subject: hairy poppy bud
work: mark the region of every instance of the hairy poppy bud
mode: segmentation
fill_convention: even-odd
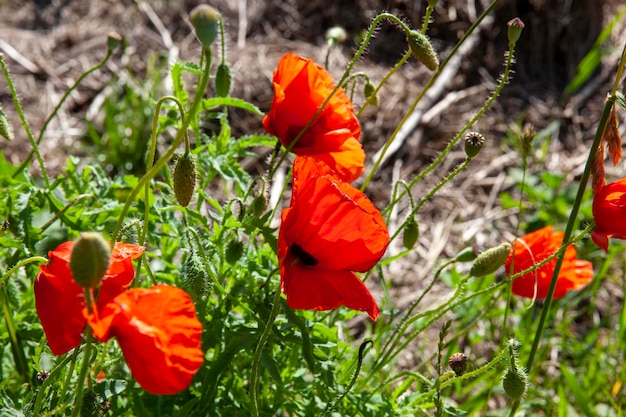
[[[502,383],[503,388],[507,396],[511,399],[515,401],[520,400],[525,394],[527,389],[528,383],[528,377],[525,371],[517,367],[510,367],[506,373],[503,378]]]
[[[435,71],[439,67],[439,62],[436,54],[430,42],[426,36],[417,30],[411,30],[407,36],[407,40],[413,55],[431,71]]]
[[[448,363],[452,370],[455,372],[456,376],[462,375],[465,371],[467,367],[467,359],[466,355],[461,352],[457,352],[450,356]]]
[[[232,265],[236,263],[242,256],[244,252],[244,243],[237,239],[232,239],[227,245],[225,251],[225,258],[228,263]]]
[[[512,248],[509,243],[504,243],[494,248],[491,248],[478,255],[471,267],[470,275],[476,277],[481,277],[495,272],[498,268],[504,264],[510,253]]]
[[[99,233],[95,232],[87,232],[80,235],[74,244],[70,261],[70,268],[75,282],[80,286],[84,288],[94,288],[99,285],[108,268],[111,254],[109,245]]]
[[[508,30],[508,39],[510,44],[515,44],[520,37],[523,29],[525,26],[520,18],[517,17],[507,22]]]
[[[210,6],[203,4],[197,6],[191,11],[189,16],[197,37],[204,47],[208,48],[212,45],[216,38],[221,15],[217,10]]]
[[[188,153],[184,153],[177,161],[174,171],[174,193],[179,204],[184,207],[188,205],[193,195],[197,180],[197,161],[196,157]]]
[[[417,241],[419,236],[419,227],[414,217],[411,217],[408,221],[404,230],[403,237],[403,244],[406,249],[412,249]]]
[[[375,85],[371,82],[369,81],[365,84],[364,89],[364,96],[368,102],[374,106],[377,106],[379,101],[378,98],[378,94],[375,93]]]
[[[119,33],[115,32],[109,32],[107,36],[107,47],[109,51],[112,51],[116,49],[119,45],[123,39],[121,35]]]
[[[260,194],[254,198],[251,204],[252,212],[257,216],[261,216],[264,212],[267,207],[268,201],[267,197],[263,194]]]
[[[469,262],[475,260],[477,256],[473,248],[469,247],[464,249],[460,251],[454,259],[458,262]]]
[[[204,264],[198,254],[192,253],[186,260],[183,271],[182,278],[184,288],[188,291],[194,302],[204,301],[208,295],[211,287]]]
[[[14,138],[11,128],[8,122],[8,120],[4,112],[0,106],[0,136],[2,136],[6,139],[10,141]]]
[[[464,139],[465,145],[464,149],[467,156],[470,159],[474,157],[479,153],[481,149],[484,144],[485,140],[484,136],[478,132],[469,132]]]
[[[218,66],[215,77],[215,88],[217,96],[222,97],[226,97],[231,93],[232,78],[231,71],[229,65],[225,62],[221,62]]]

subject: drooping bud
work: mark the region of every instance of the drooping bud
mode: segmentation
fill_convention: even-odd
[[[408,218],[408,220],[403,233],[403,244],[406,249],[412,249],[417,241],[419,236],[419,227],[417,222],[414,217]]]
[[[460,251],[454,259],[458,262],[469,262],[475,260],[477,256],[475,251],[472,247],[468,247]]]
[[[243,256],[244,250],[244,244],[238,239],[234,239],[227,243],[225,251],[225,259],[228,263],[232,265],[236,263]]]
[[[179,204],[184,207],[188,205],[193,195],[197,180],[197,160],[195,156],[189,153],[186,153],[179,158],[178,159],[174,171],[173,184],[175,196]]]
[[[202,4],[195,7],[191,12],[189,16],[197,37],[204,47],[208,48],[212,45],[216,38],[221,15],[217,10],[212,7],[205,4]]]
[[[523,22],[520,18],[516,17],[507,22],[508,28],[508,39],[510,44],[515,44],[521,36],[522,31],[525,26]]]
[[[369,103],[374,106],[377,106],[379,101],[378,99],[378,95],[375,91],[376,87],[375,86],[372,82],[368,80],[364,87],[364,96]]]
[[[518,367],[510,367],[507,371],[502,380],[502,384],[504,391],[508,397],[512,400],[517,401],[523,398],[526,392],[528,384],[528,377],[525,371]]]
[[[232,77],[230,67],[226,62],[222,61],[218,66],[216,71],[215,80],[215,90],[218,97],[226,97],[231,93]]]
[[[7,118],[1,106],[0,108],[0,136],[1,136],[10,141],[14,138],[11,127],[10,126]]]
[[[266,208],[267,208],[268,201],[267,197],[263,194],[260,194],[254,198],[251,204],[252,211],[256,216],[260,216],[264,213]]]
[[[473,263],[470,271],[470,275],[476,277],[482,277],[491,274],[504,264],[510,253],[512,248],[509,243],[504,243],[496,247],[488,249],[477,256]]]
[[[197,303],[206,300],[207,297],[211,289],[211,284],[208,278],[206,270],[201,258],[197,254],[193,253],[186,259],[182,275],[183,285],[190,295],[193,301]]]
[[[95,288],[99,285],[109,266],[110,258],[111,254],[109,245],[99,233],[95,232],[87,232],[80,235],[75,242],[73,248],[70,261],[70,268],[75,282],[80,286],[84,288]]]
[[[407,36],[407,40],[413,55],[431,71],[435,71],[439,65],[439,61],[435,52],[430,42],[426,36],[417,30],[411,30]]]
[[[119,33],[115,32],[109,32],[107,36],[107,46],[108,50],[112,52],[113,51],[117,48],[122,41],[123,39],[121,35]]]
[[[467,359],[466,355],[461,352],[457,352],[450,356],[448,362],[451,369],[455,372],[456,376],[461,376],[465,371],[467,367]]]
[[[468,159],[470,159],[476,156],[480,151],[485,142],[485,138],[481,133],[472,131],[467,134],[464,139],[465,144],[464,149]]]

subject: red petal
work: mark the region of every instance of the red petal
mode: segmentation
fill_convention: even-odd
[[[317,269],[310,269],[297,264],[284,269],[283,290],[287,296],[287,303],[291,308],[298,309],[327,310],[336,308],[342,305],[355,310],[366,311],[372,320],[376,320],[379,314],[379,309],[373,297],[365,285],[354,273],[347,271],[332,271]]]
[[[133,376],[145,390],[156,395],[174,394],[188,387],[194,375],[203,363],[203,353],[201,349],[202,326],[196,317],[195,307],[189,295],[181,289],[165,285],[158,285],[148,289],[133,289],[119,295],[97,315],[90,316],[90,325],[100,340],[116,337]]]

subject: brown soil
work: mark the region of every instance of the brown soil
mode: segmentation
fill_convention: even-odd
[[[393,264],[388,271],[395,285],[391,290],[399,308],[406,306],[439,261],[455,255],[459,248],[470,243],[480,249],[512,238],[517,212],[501,210],[497,193],[513,186],[505,168],[520,165],[520,157],[504,138],[515,123],[530,123],[539,132],[551,126],[549,152],[539,168],[567,174],[570,182],[581,173],[607,91],[611,86],[622,45],[626,44],[626,21],[618,22],[605,44],[602,63],[584,86],[570,97],[562,93],[576,72],[577,66],[621,5],[621,0],[548,1],[542,0],[503,0],[476,32],[475,44],[462,58],[457,70],[446,78],[439,95],[434,98],[396,153],[389,158],[367,191],[381,208],[389,199],[391,184],[397,178],[411,179],[418,174],[474,115],[494,88],[502,70],[507,43],[507,21],[518,15],[526,24],[516,52],[513,79],[491,109],[470,129],[482,132],[488,142],[469,170],[443,189],[418,214],[422,234],[415,250],[401,262]],[[47,114],[77,77],[105,56],[107,32],[116,31],[124,37],[126,44],[103,69],[88,77],[61,110],[43,138],[42,150],[49,171],[57,174],[69,156],[84,153],[85,117],[98,123],[98,103],[112,74],[127,68],[138,76],[145,74],[148,63],[155,53],[174,59],[195,59],[200,52],[188,20],[188,13],[199,1],[149,1],[140,6],[131,0],[19,0],[0,0],[0,47],[12,71],[12,75],[33,132],[38,133]],[[325,31],[336,24],[345,28],[349,39],[331,52],[329,70],[338,78],[358,45],[355,40],[381,10],[395,13],[413,27],[420,28],[426,1],[390,0],[335,1],[331,0],[231,0],[217,3],[227,23],[228,55],[235,83],[233,95],[244,98],[266,111],[272,100],[271,77],[279,57],[289,50],[323,63],[326,52]],[[430,72],[411,58],[381,91],[379,107],[367,109],[362,118],[364,146],[370,159],[381,148],[430,77]],[[486,6],[486,1],[441,0],[435,9],[428,34],[441,60],[447,57],[456,42]],[[404,35],[391,24],[383,23],[355,70],[367,72],[374,81],[380,81],[407,49]],[[0,100],[17,134],[13,142],[0,141],[0,149],[7,159],[18,165],[30,149],[25,133],[20,128],[6,84],[0,82]],[[414,196],[418,200],[465,157],[461,146],[456,147],[442,165],[415,187]],[[262,130],[261,119],[235,111],[232,123],[235,134]],[[405,216],[406,200],[389,223],[392,231]],[[389,252],[397,253],[401,248],[395,243]],[[357,109],[363,98],[355,97]]]

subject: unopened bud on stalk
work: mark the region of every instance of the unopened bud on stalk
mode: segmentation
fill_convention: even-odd
[[[226,97],[230,94],[231,90],[232,82],[232,78],[231,71],[229,65],[225,62],[221,62],[218,66],[216,71],[215,80],[215,90],[218,97]]]
[[[474,261],[470,271],[470,275],[476,277],[482,277],[495,272],[498,268],[504,264],[510,253],[512,248],[509,243],[504,243],[496,247],[491,248],[481,253]]]
[[[464,149],[467,156],[470,159],[476,156],[480,151],[485,142],[485,138],[481,133],[472,131],[467,134],[464,139],[465,145]]]
[[[516,17],[507,22],[508,28],[508,37],[509,43],[514,44],[517,42],[521,35],[522,31],[525,26],[521,19]]]
[[[523,398],[526,392],[528,384],[528,376],[524,370],[516,366],[508,369],[502,380],[502,384],[504,391],[508,397],[512,400],[517,401]]]
[[[344,28],[339,26],[335,26],[328,29],[326,33],[326,37],[328,45],[335,45],[344,42],[347,38],[347,34]]]
[[[80,286],[84,288],[96,288],[100,283],[108,268],[111,255],[109,245],[99,233],[95,232],[87,232],[80,235],[74,244],[70,261],[70,268],[75,282]]]
[[[204,47],[208,48],[212,45],[216,38],[221,15],[217,10],[210,6],[202,4],[195,7],[191,12],[189,16],[197,37]]]
[[[201,258],[196,254],[192,252],[185,262],[184,268],[182,276],[183,281],[183,285],[191,297],[193,301],[197,303],[206,299],[211,289],[211,285],[204,265]]]
[[[375,86],[372,82],[368,81],[367,82],[364,87],[364,97],[368,100],[371,105],[376,106],[378,105],[379,99],[378,101],[378,96],[375,92],[376,87]]]
[[[123,39],[121,35],[119,33],[115,32],[109,32],[107,36],[107,47],[109,51],[112,51],[116,49],[122,41]]]
[[[227,245],[225,251],[225,258],[228,263],[232,265],[236,263],[242,256],[244,252],[244,244],[238,239],[232,239]]]
[[[174,182],[174,193],[179,204],[184,207],[188,205],[193,195],[197,180],[197,158],[189,153],[185,153],[178,160],[175,167],[173,180]]]
[[[475,251],[472,247],[468,247],[460,251],[456,256],[455,259],[458,262],[469,262],[475,260],[477,256]]]
[[[439,67],[439,62],[436,54],[430,42],[426,36],[417,30],[411,30],[407,35],[407,40],[413,55],[431,71],[435,71]]]
[[[8,122],[8,120],[4,112],[0,106],[0,136],[1,136],[10,141],[14,138],[11,127],[10,126]]]
[[[462,375],[465,371],[467,367],[467,359],[466,355],[461,352],[457,352],[450,356],[448,363],[452,370],[455,372],[456,376]]]
[[[403,244],[406,249],[412,249],[417,241],[419,236],[419,227],[417,222],[414,217],[410,217],[404,229],[403,238]]]

